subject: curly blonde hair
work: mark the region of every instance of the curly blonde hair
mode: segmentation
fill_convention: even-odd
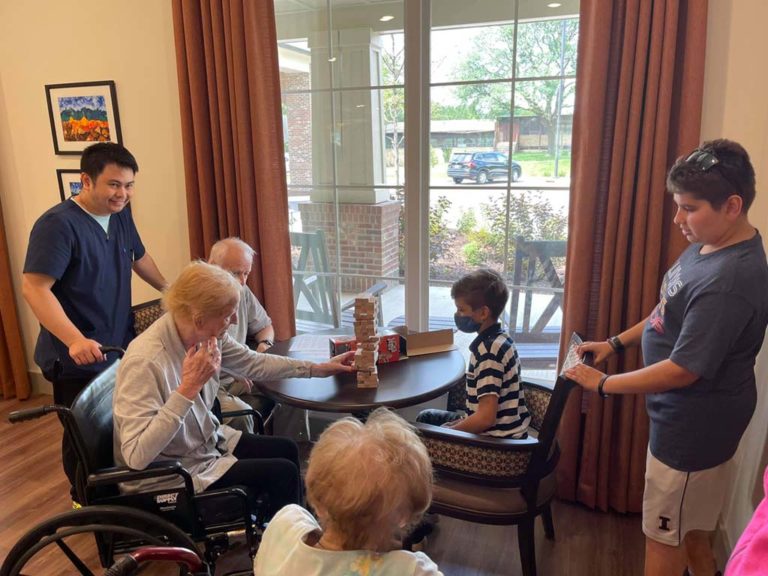
[[[194,261],[186,266],[164,294],[163,299],[163,307],[173,315],[192,320],[198,317],[206,319],[222,315],[238,303],[241,290],[241,286],[233,276],[217,266],[200,261]]]
[[[370,415],[365,424],[354,418],[348,417],[333,423],[321,436],[311,452],[306,478],[307,500],[316,511],[321,525],[326,529],[331,526],[342,537],[344,549],[372,549],[382,551],[390,549],[392,540],[400,530],[418,521],[431,502],[433,482],[432,467],[427,451],[413,427],[398,415],[384,408],[379,408]]]

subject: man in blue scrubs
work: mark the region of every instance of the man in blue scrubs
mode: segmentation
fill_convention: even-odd
[[[98,143],[86,148],[81,159],[82,193],[51,208],[38,219],[31,232],[22,281],[22,293],[42,326],[35,350],[35,360],[46,378],[52,382],[55,403],[68,406],[91,379],[106,368],[106,359],[99,348],[106,345],[126,347],[133,336],[131,309],[131,271],[160,291],[168,284],[143,245],[127,207],[134,191],[134,179],[139,166],[132,154],[120,144]],[[72,480],[67,460],[67,446],[64,450],[65,471]]]

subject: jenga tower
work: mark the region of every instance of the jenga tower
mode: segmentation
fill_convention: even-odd
[[[355,299],[354,326],[357,343],[354,364],[357,369],[357,379],[358,387],[365,388],[375,388],[378,384],[378,376],[377,367],[379,343],[379,339],[376,335],[376,307],[377,303],[375,297],[369,296],[360,296]]]

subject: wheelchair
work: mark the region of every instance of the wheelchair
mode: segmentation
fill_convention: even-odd
[[[98,565],[104,565],[103,552],[109,548],[116,557],[117,553],[112,547],[118,542],[132,545],[134,549],[119,556],[109,569],[102,573],[106,576],[130,576],[139,572],[151,574],[170,574],[169,564],[176,564],[179,576],[213,576],[213,568],[198,550],[194,541],[176,526],[151,513],[121,506],[93,505],[59,514],[32,528],[14,545],[0,568],[0,576],[22,576],[49,573],[51,564],[64,556],[73,569],[83,576],[94,576]],[[148,562],[163,563],[157,570],[144,571]],[[229,572],[228,576],[252,576],[252,571]],[[71,574],[70,569],[58,573]],[[93,545],[95,539],[96,551]]]
[[[191,476],[178,461],[156,461],[143,470],[114,466],[112,401],[120,359],[118,358],[82,390],[70,408],[52,405],[17,411],[8,416],[11,423],[34,419],[53,412],[58,415],[76,456],[75,498],[83,508],[83,516],[93,520],[87,525],[94,529],[99,522],[98,516],[89,516],[91,508],[117,507],[147,514],[172,525],[188,539],[183,541],[178,538],[174,541],[187,548],[201,545],[205,562],[213,573],[217,557],[230,548],[230,539],[244,535],[249,557],[254,558],[258,543],[258,534],[265,521],[263,495],[249,495],[244,487],[231,487],[195,494]],[[111,530],[108,537],[93,529],[101,567],[111,567],[115,557],[143,545],[156,544],[152,538],[143,543],[137,534]],[[178,477],[180,487],[156,489],[139,493],[121,494],[117,485],[122,482],[162,477]],[[122,355],[124,350],[114,347],[103,347],[102,352]],[[250,413],[263,430],[260,415],[254,411]],[[80,572],[86,576],[93,572]]]

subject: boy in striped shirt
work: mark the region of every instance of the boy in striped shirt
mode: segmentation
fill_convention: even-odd
[[[429,424],[447,426],[457,430],[506,438],[526,438],[530,419],[520,381],[520,361],[512,339],[502,328],[498,320],[509,298],[509,292],[503,279],[496,271],[483,268],[466,275],[453,284],[451,291],[457,310],[454,317],[458,329],[466,333],[479,333],[469,347],[470,357],[466,377],[466,389],[467,393],[466,414],[441,410],[425,410],[419,414],[417,421]]]

